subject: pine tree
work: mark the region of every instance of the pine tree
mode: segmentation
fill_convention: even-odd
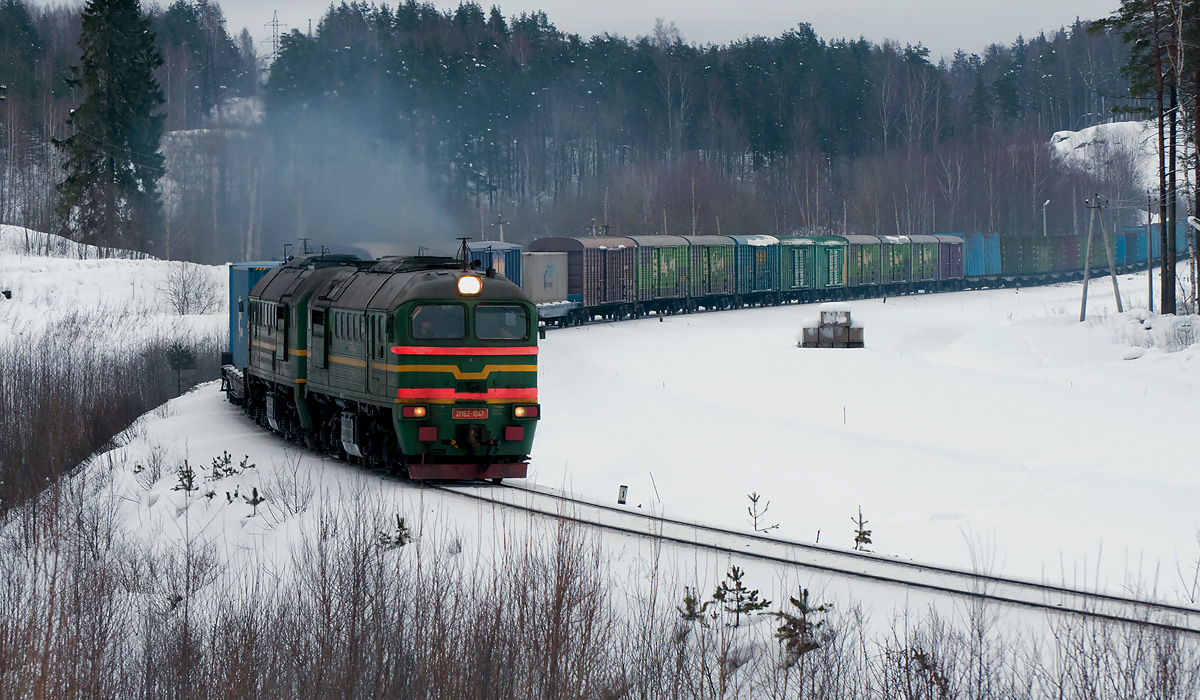
[[[83,63],[73,68],[68,85],[82,93],[82,103],[66,120],[73,134],[56,144],[65,154],[65,178],[58,188],[60,199],[57,211],[64,235],[86,243],[144,249],[150,247],[161,216],[162,203],[156,182],[163,172],[164,157],[159,153],[164,115],[157,112],[165,98],[152,73],[163,61],[147,16],[142,13],[139,0],[90,0],[83,12],[79,44]]]
[[[712,600],[720,606],[723,612],[734,616],[734,627],[740,626],[740,617],[752,615],[770,606],[771,601],[760,598],[758,589],[750,590],[743,581],[745,571],[734,565],[726,575],[726,580],[721,582],[717,587],[712,596]]]

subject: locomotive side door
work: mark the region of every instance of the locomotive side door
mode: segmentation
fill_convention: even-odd
[[[385,352],[386,335],[384,325],[384,316],[380,314],[371,314],[367,316],[368,335],[367,358],[369,393],[376,395],[383,395],[386,385],[386,376],[387,372]]]
[[[324,309],[311,309],[310,314],[310,339],[309,344],[310,352],[309,363],[315,368],[324,369],[326,365],[326,313]]]
[[[289,329],[288,318],[289,306],[285,304],[279,304],[275,307],[276,317],[275,329],[276,351],[276,362],[288,362],[288,355],[287,334]]]

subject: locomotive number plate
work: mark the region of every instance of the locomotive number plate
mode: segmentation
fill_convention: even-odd
[[[476,409],[454,409],[452,412],[453,419],[460,420],[484,420],[488,418],[488,409],[484,408],[478,408]]]

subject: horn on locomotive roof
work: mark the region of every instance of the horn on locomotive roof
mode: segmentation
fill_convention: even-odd
[[[462,261],[462,271],[466,272],[468,269],[468,257],[467,242],[473,239],[470,237],[459,237],[457,240],[461,241],[459,251]]]

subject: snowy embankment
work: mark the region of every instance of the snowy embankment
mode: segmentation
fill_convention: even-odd
[[[81,327],[86,335],[78,340],[122,352],[160,338],[197,338],[225,332],[227,313],[227,273],[224,267],[153,259],[122,251],[104,251],[56,236],[13,226],[0,226],[0,290],[12,291],[12,299],[0,299],[0,343],[18,339],[29,343],[65,324]],[[191,300],[183,314],[176,300],[190,291]]]

